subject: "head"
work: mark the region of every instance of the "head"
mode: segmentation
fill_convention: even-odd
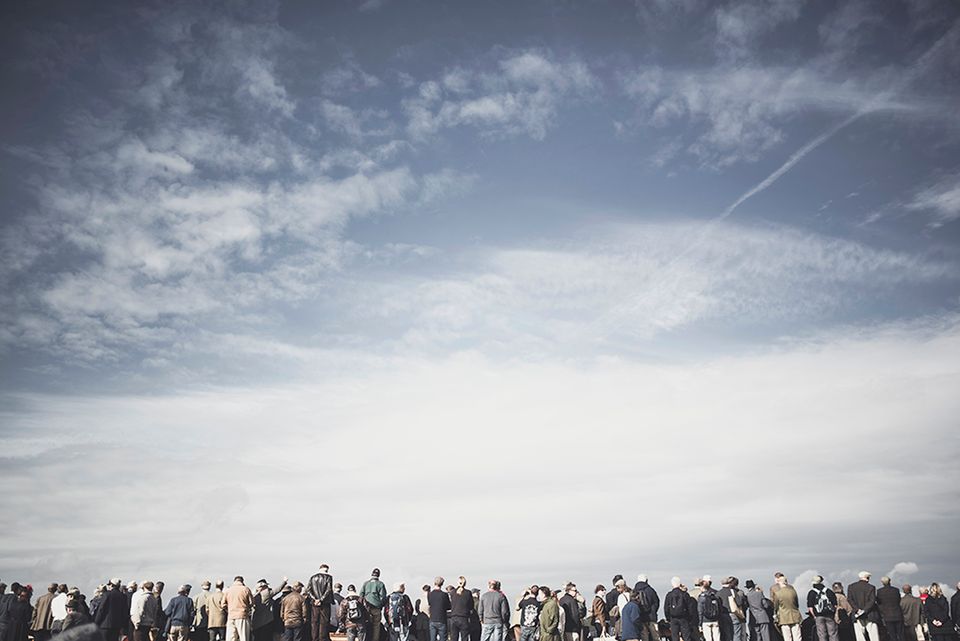
[[[919,592],[921,596],[928,595],[929,593],[929,588],[927,587],[919,587]]]
[[[69,599],[66,604],[66,610],[69,612],[76,612],[79,608],[79,602],[74,599]]]
[[[147,592],[152,592],[154,588],[154,584],[153,582],[148,580],[148,581],[143,582],[142,587],[142,591]]]
[[[638,582],[646,583],[648,582],[648,578],[646,574],[640,573],[642,574],[638,574],[637,579]]]
[[[689,592],[687,586],[681,583],[680,586],[678,586],[681,591],[685,593]]]
[[[356,589],[354,585],[352,584],[348,584],[347,588],[348,596],[351,595],[356,595]]]
[[[577,585],[569,581],[565,586],[564,591],[568,594],[572,595],[576,595],[577,591]]]
[[[234,583],[237,584],[243,585],[244,583],[244,579],[242,576],[238,575],[234,577]]]
[[[156,581],[154,589],[155,594],[159,595],[163,592],[165,585],[163,581]]]
[[[745,583],[745,589],[750,590],[751,590],[755,589],[756,585],[754,581],[752,579],[748,579]]]
[[[869,571],[862,571],[858,574],[859,580],[863,581],[868,582],[870,581],[871,575]]]
[[[428,592],[430,589],[430,585],[426,584],[424,584],[421,589],[422,589],[423,592]]]
[[[379,579],[380,575],[380,571],[379,568],[374,568],[371,573],[372,578],[374,578]]]
[[[326,564],[321,564],[319,567],[319,571],[322,573],[329,573],[329,566]]]
[[[342,591],[343,587],[341,583],[340,584],[339,582],[334,584],[334,592],[338,594]]]
[[[393,592],[396,592],[401,593],[405,592],[405,584],[402,582],[398,582],[393,585]]]
[[[701,580],[701,587],[706,589],[712,586],[712,579],[711,575],[704,575]]]
[[[600,584],[596,585],[596,586],[594,591],[596,595],[600,596],[604,596],[606,592],[605,587],[604,585]]]
[[[300,593],[302,590],[304,586],[303,585],[300,581],[295,581],[292,585],[291,587],[294,592]]]
[[[136,581],[129,581],[126,587],[128,592],[136,592],[138,586]]]
[[[192,586],[188,584],[182,584],[178,589],[178,594],[181,595],[185,595],[183,596],[189,595],[190,592],[192,588]]]
[[[882,578],[881,576],[881,582],[882,586],[887,587],[891,586],[891,578],[887,576],[883,576]]]
[[[615,584],[615,589],[620,593],[622,593],[626,591],[626,584],[625,580],[621,578]]]
[[[937,598],[943,595],[941,588],[938,583],[931,583],[929,590],[929,597]]]
[[[210,590],[211,586],[211,582],[208,580],[204,580],[201,584],[201,589],[205,591]]]
[[[544,601],[552,597],[552,590],[547,586],[540,586],[538,594],[538,600]]]
[[[680,577],[676,576],[675,576],[671,578],[671,584],[672,588],[677,588],[681,585],[681,581]]]
[[[818,575],[814,576],[812,581],[813,585],[822,585],[824,580],[824,579],[821,575]]]
[[[264,579],[262,578],[257,581],[257,590],[261,590],[266,589],[269,587],[268,582]]]
[[[912,586],[909,584],[904,584],[902,587],[902,591],[904,595],[912,595]]]
[[[787,584],[787,578],[784,574],[780,574],[776,579],[777,584],[781,586],[786,586]]]
[[[57,586],[57,590],[58,594],[66,594],[68,591],[68,586],[65,584],[60,584]],[[119,585],[119,579],[115,579],[116,583],[113,585]]]
[[[434,585],[435,589],[441,589],[444,584],[444,578],[441,576],[437,576],[434,580]]]
[[[612,581],[612,585],[616,586],[619,582],[624,580],[623,576],[619,574],[618,574],[614,576]]]
[[[840,582],[835,582],[832,585],[833,592],[839,594],[844,594],[844,588],[842,583]]]
[[[58,588],[58,584],[54,583],[50,583],[47,588],[49,593],[51,593],[55,594],[56,593]],[[2,584],[4,588],[6,588],[6,584]]]
[[[225,584],[223,580],[218,580],[215,585],[215,589],[221,590],[223,589]]]

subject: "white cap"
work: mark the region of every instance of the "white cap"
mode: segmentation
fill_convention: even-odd
[[[640,573],[637,578],[638,582],[647,582],[648,578],[647,575]]]
[[[679,587],[681,583],[681,578],[677,576],[673,576],[671,580],[671,586],[675,588]]]

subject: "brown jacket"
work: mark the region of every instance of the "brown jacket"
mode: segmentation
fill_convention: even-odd
[[[51,609],[51,602],[54,597],[53,593],[47,592],[39,597],[36,603],[30,628],[32,631],[51,630],[53,621],[53,615]]]
[[[285,628],[295,628],[304,624],[307,614],[306,600],[299,592],[291,591],[280,599],[280,616]]]
[[[774,605],[778,625],[791,625],[800,624],[802,620],[802,616],[799,608],[798,597],[797,593],[793,587],[788,584],[777,589],[773,594],[772,600]]]
[[[224,599],[226,603],[228,620],[241,619],[249,619],[253,605],[253,595],[250,589],[242,583],[236,582],[224,592]]]
[[[221,590],[214,590],[208,594],[206,604],[209,628],[222,628],[226,626],[226,604],[224,594]]]

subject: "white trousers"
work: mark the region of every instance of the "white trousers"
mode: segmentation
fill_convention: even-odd
[[[854,623],[854,627],[857,641],[866,641],[864,634],[865,631],[869,636],[869,641],[880,641],[878,625],[873,622],[864,622],[858,621]]]
[[[251,632],[249,619],[228,619],[226,627],[226,641],[250,641],[250,636]]]
[[[784,641],[801,641],[801,628],[799,624],[793,624],[791,625],[781,625],[780,628]]]
[[[705,641],[720,641],[720,629],[719,622],[710,622],[706,621],[702,623],[701,628],[703,635]]]

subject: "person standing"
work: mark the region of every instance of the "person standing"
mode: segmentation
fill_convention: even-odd
[[[131,627],[134,641],[149,641],[150,631],[154,627],[157,613],[157,601],[152,592],[154,586],[152,581],[144,581],[142,585],[140,591],[133,597],[130,608]]]
[[[672,641],[695,641],[692,635],[688,606],[687,594],[681,590],[681,578],[676,576],[671,579],[671,590],[665,595],[663,603],[665,619],[670,625]]]
[[[593,622],[594,629],[592,636],[597,637],[606,636],[608,621],[608,616],[606,596],[606,589],[602,584],[598,584],[595,589],[595,594],[592,601],[589,614]]]
[[[456,590],[448,594],[450,601],[449,634],[450,641],[469,641],[469,631],[470,621],[475,609],[472,592],[466,586],[466,577],[460,576]]]
[[[720,621],[722,636],[728,641],[743,641],[743,631],[747,606],[743,593],[739,590],[737,577],[729,576],[724,581],[721,589],[718,593],[722,614]]]
[[[761,587],[755,585],[752,580],[748,580],[745,585],[746,589],[745,593],[752,631],[751,638],[757,641],[771,641],[772,609],[772,602],[765,596]]]
[[[345,629],[347,641],[365,641],[366,635],[366,628],[367,614],[364,600],[356,593],[355,586],[351,584],[347,586],[347,594],[341,603],[339,614],[339,619],[341,626]]]
[[[640,633],[642,641],[659,641],[659,634],[657,626],[660,603],[659,597],[655,589],[649,585],[648,578],[645,574],[639,574],[633,592],[638,595],[638,603],[640,608],[642,625]]]
[[[814,577],[813,583],[807,595],[807,609],[810,615],[814,618],[819,641],[839,641],[838,629],[836,621],[837,607],[837,599],[835,593],[831,590],[826,588],[823,583],[823,577],[818,575]]]
[[[257,589],[254,595],[254,602],[251,620],[252,633],[254,641],[273,641],[275,625],[274,592],[265,578],[257,581]],[[285,576],[278,589],[282,591],[287,584],[287,579]]]
[[[307,587],[307,594],[310,600],[311,641],[330,641],[329,634],[329,611],[333,598],[333,579],[329,572],[329,565],[321,564],[318,572],[309,579]]]
[[[405,593],[405,584],[401,582],[394,585],[394,589],[387,598],[386,619],[390,637],[390,641],[407,641],[413,618],[413,606],[411,600]]]
[[[360,596],[364,599],[366,608],[370,616],[370,624],[372,627],[372,641],[380,641],[381,629],[382,609],[385,603],[387,595],[385,585],[380,579],[380,569],[374,568],[371,573],[371,578],[366,581],[361,588]],[[322,641],[329,641],[326,638]]]
[[[906,584],[902,586],[903,595],[900,601],[900,605],[904,628],[904,636],[907,641],[923,641],[923,633],[921,625],[921,604],[919,599],[912,594],[912,585]]]
[[[931,641],[944,641],[954,638],[954,626],[950,617],[949,604],[938,583],[931,583],[928,592],[928,596],[923,605],[929,632],[931,636]]]
[[[608,617],[608,628],[607,632],[609,636],[616,636],[620,617],[620,609],[618,603],[618,598],[626,585],[622,575],[618,574],[612,578],[612,587],[607,593],[606,598],[606,602]]]
[[[802,617],[799,607],[799,599],[795,589],[788,583],[785,575],[778,573],[776,590],[772,590],[772,601],[775,612],[775,617],[784,641],[801,641],[801,627]]]
[[[621,637],[622,641],[639,641],[642,634],[643,622],[643,618],[642,609],[639,602],[640,596],[638,592],[633,592],[630,599],[621,607]]]
[[[253,595],[250,589],[245,585],[243,577],[238,575],[231,586],[224,594],[224,601],[227,608],[225,641],[250,641],[251,637],[250,618],[253,605]]]
[[[541,604],[539,619],[539,641],[561,641],[560,616],[560,607],[550,588],[542,585],[539,590],[539,597]]]
[[[51,600],[50,604],[52,620],[51,627],[52,634],[58,634],[62,627],[62,623],[66,616],[66,604],[69,599],[67,593],[69,587],[65,584],[59,584],[55,594]]]
[[[862,570],[859,574],[859,580],[849,585],[847,591],[847,598],[854,611],[853,617],[855,634],[857,641],[866,641],[865,632],[871,641],[879,639],[879,625],[880,617],[877,609],[876,594],[876,588],[870,583],[871,573]]]
[[[90,623],[90,617],[81,607],[81,602],[76,599],[70,599],[67,604],[67,615],[60,630],[64,632],[74,627],[85,625]]]
[[[193,599],[194,603],[195,615],[190,639],[193,641],[208,641],[209,637],[209,615],[208,602],[210,595],[211,582],[205,579],[201,584],[201,589]]]
[[[122,590],[119,579],[112,579],[107,585],[103,598],[97,610],[95,622],[103,635],[105,641],[119,641],[120,631],[125,628],[130,618],[126,597]]]
[[[901,599],[899,590],[891,585],[891,578],[884,576],[881,580],[882,587],[878,588],[876,597],[878,610],[887,632],[889,641],[904,641],[903,628],[903,618],[900,603]]]
[[[222,580],[218,580],[215,585],[215,590],[210,593],[207,600],[208,633],[209,641],[226,641],[226,606],[225,595],[223,591],[224,583]]]
[[[56,594],[58,586],[56,583],[52,583],[47,587],[47,592],[39,597],[34,607],[33,615],[30,628],[35,641],[48,641],[52,634],[53,615],[51,609],[51,604],[53,599]]]
[[[164,610],[167,621],[168,641],[189,641],[190,631],[195,615],[194,603],[189,594],[192,586],[185,584],[178,588],[177,596],[170,600]]]
[[[430,625],[430,641],[447,641],[447,617],[451,607],[451,602],[447,592],[443,590],[444,578],[440,576],[435,578],[434,585],[427,598],[429,607]]]
[[[339,632],[341,631],[339,620],[339,609],[344,597],[343,598],[342,591],[343,587],[341,583],[335,582],[333,586],[333,591],[331,605],[331,614],[330,629]]]
[[[572,582],[568,582],[565,587],[563,596],[558,601],[558,605],[562,609],[564,617],[564,625],[563,629],[564,641],[579,641],[581,632],[583,614],[581,611],[581,604],[582,598],[578,599],[578,593],[576,585]]]
[[[501,585],[498,580],[493,579],[488,582],[488,591],[481,596],[477,611],[482,626],[481,641],[505,641],[506,632],[510,619],[510,608],[507,598],[500,590]]]
[[[704,641],[720,641],[720,618],[722,614],[719,598],[715,589],[713,589],[711,578],[707,575],[701,580],[701,592],[698,598],[698,619]]]
[[[5,600],[3,607],[5,611],[1,614],[4,620],[2,626],[4,630],[4,641],[27,641],[33,616],[33,608],[30,603],[31,595],[31,590],[27,587],[17,585],[12,594],[12,598]]]
[[[541,602],[539,598],[540,594],[538,586],[533,586],[526,591],[524,596],[518,604],[517,608],[520,613],[520,641],[535,641],[540,629],[540,618]]]
[[[279,615],[283,628],[282,641],[303,641],[303,629],[305,624],[307,613],[306,601],[301,592],[302,586],[301,582],[296,582],[292,585],[287,585],[281,590],[284,595],[280,600],[280,610]]]

